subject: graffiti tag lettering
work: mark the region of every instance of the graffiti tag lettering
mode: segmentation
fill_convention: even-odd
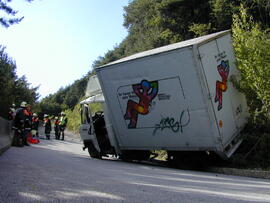
[[[188,108],[187,110],[183,110],[181,113],[179,121],[178,122],[175,118],[171,117],[162,118],[160,122],[160,123],[155,125],[155,130],[154,128],[153,135],[155,135],[157,131],[158,130],[163,131],[165,129],[169,129],[173,132],[176,133],[180,131],[180,133],[183,133],[183,128],[187,126],[190,122],[190,116]],[[187,118],[185,123],[185,117]]]

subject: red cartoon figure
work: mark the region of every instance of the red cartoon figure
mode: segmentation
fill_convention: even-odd
[[[136,128],[137,123],[138,115],[139,114],[145,115],[149,113],[149,105],[150,107],[152,101],[156,96],[158,92],[158,83],[159,82],[155,81],[150,82],[146,80],[142,80],[140,84],[131,85],[135,94],[139,97],[139,103],[136,103],[136,102],[132,100],[128,100],[127,105],[126,114],[125,112],[124,119],[126,120],[130,120],[130,122],[128,126],[128,128]]]
[[[227,81],[229,73],[230,68],[229,67],[229,62],[227,59],[226,61],[222,60],[220,64],[220,65],[217,66],[217,69],[222,79],[222,81],[216,81],[216,91],[215,102],[218,102],[218,111],[222,109],[222,92],[225,92],[227,89]]]

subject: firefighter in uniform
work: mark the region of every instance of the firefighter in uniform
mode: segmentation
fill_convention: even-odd
[[[65,113],[63,112],[61,112],[60,123],[59,127],[60,125],[60,137],[62,134],[62,139],[60,140],[64,140],[64,135],[65,137],[64,132],[67,125],[68,120]]]
[[[38,133],[39,121],[38,115],[35,113],[34,112],[32,119],[32,131],[33,137],[39,138],[37,137],[39,137]]]
[[[21,102],[20,107],[16,111],[13,128],[15,131],[14,139],[13,141],[13,145],[18,146],[24,145],[29,146],[29,145],[27,142],[27,136],[28,132],[29,132],[27,128],[29,127],[29,115],[27,109],[27,103],[25,102]],[[21,139],[21,143],[20,141]]]
[[[58,140],[60,139],[60,128],[59,124],[60,126],[60,121],[58,117],[55,117],[54,126],[55,135],[55,139]]]
[[[46,113],[44,116],[44,123],[45,131],[46,139],[50,140],[51,125],[51,121],[48,115]]]

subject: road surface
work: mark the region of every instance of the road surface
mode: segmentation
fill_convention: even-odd
[[[21,148],[13,147],[0,156],[0,203],[11,202],[141,202],[151,202],[155,203],[160,202],[181,202],[185,203],[194,202],[210,203],[259,202],[270,202],[270,180],[231,176],[212,173],[198,172],[168,168],[138,163],[130,163],[124,162],[114,159],[101,160],[91,159],[86,151],[82,151],[82,143],[73,137],[68,137],[66,141],[50,140],[41,140],[40,144],[30,146]]]

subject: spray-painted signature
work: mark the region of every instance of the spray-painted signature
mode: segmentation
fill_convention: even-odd
[[[171,117],[162,118],[160,122],[160,123],[155,125],[155,130],[154,128],[153,135],[155,135],[157,131],[158,130],[163,131],[165,129],[170,129],[175,133],[179,132],[183,133],[183,128],[187,126],[190,122],[190,116],[188,108],[187,110],[183,110],[181,113],[179,121],[178,122],[175,118]],[[184,117],[187,113],[187,120],[184,124]]]

